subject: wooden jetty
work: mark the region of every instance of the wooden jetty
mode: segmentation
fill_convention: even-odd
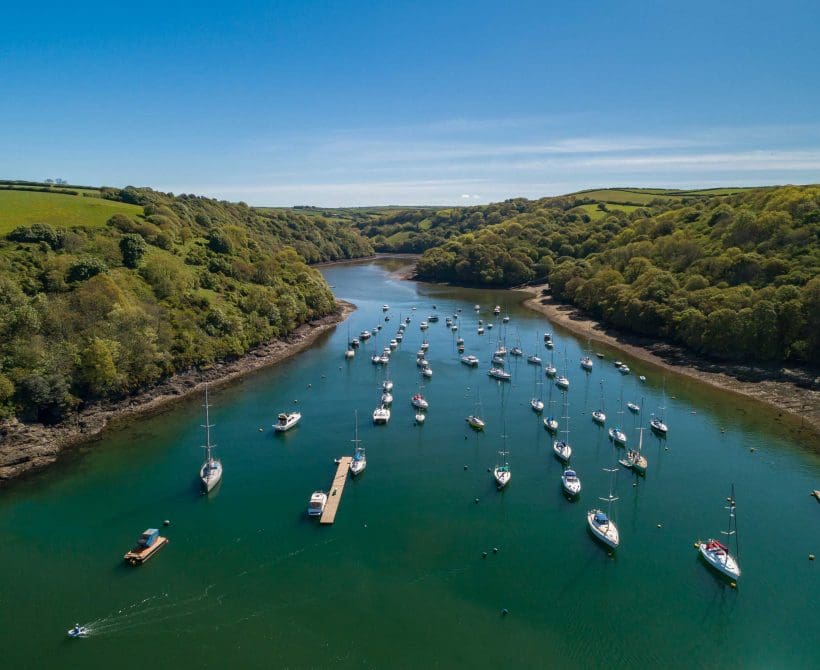
[[[352,456],[344,456],[339,459],[338,467],[328,494],[328,499],[324,510],[320,519],[320,524],[333,524],[341,499],[346,482],[350,464],[352,461]]]

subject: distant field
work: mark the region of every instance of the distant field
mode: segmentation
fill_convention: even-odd
[[[647,204],[656,198],[665,196],[667,192],[654,189],[650,191],[640,190],[608,189],[599,189],[601,190],[585,191],[580,192],[575,195],[594,199],[609,203],[632,203]]]
[[[608,212],[599,210],[597,204],[586,204],[575,209],[583,209],[590,217],[594,221],[607,216]],[[631,205],[625,205],[610,203],[606,203],[607,208],[610,212],[614,210],[625,211],[623,212],[630,213],[640,207]]]
[[[142,207],[98,198],[39,192],[8,190],[0,190],[0,234],[6,234],[18,226],[36,223],[47,223],[51,225],[64,227],[83,226],[97,227],[104,225],[113,214],[120,213],[131,215],[142,215]]]

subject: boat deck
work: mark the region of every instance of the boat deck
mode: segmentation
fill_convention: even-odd
[[[328,499],[324,510],[320,519],[320,524],[333,524],[341,499],[346,482],[352,457],[348,456],[340,457],[338,466],[328,495]]]

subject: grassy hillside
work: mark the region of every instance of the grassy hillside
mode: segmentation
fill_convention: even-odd
[[[54,226],[69,227],[78,226],[95,227],[104,226],[110,217],[117,213],[133,216],[142,214],[142,208],[136,205],[82,195],[71,195],[55,192],[41,192],[4,189],[0,188],[0,235],[6,234],[16,227],[36,223],[44,223]]]
[[[176,371],[242,355],[256,344],[287,335],[302,323],[333,311],[335,303],[326,281],[307,262],[372,254],[372,245],[348,225],[293,212],[258,212],[244,204],[130,188],[120,189],[100,188],[100,198],[32,191],[0,191],[0,221],[24,222],[0,236],[0,416],[16,415],[23,419],[56,422],[89,400],[121,397],[148,387]]]

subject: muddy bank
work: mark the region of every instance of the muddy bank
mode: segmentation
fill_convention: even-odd
[[[657,367],[690,377],[724,390],[764,403],[788,416],[790,428],[811,442],[814,450],[820,451],[820,381],[808,371],[796,369],[770,369],[737,364],[716,363],[695,355],[677,346],[648,338],[628,334],[606,326],[586,316],[577,307],[560,303],[550,296],[541,295],[545,285],[520,288],[535,296],[525,301],[524,305],[548,317],[550,321],[580,336],[617,348],[635,358]]]
[[[329,316],[302,325],[286,338],[255,347],[244,356],[234,361],[217,363],[206,369],[194,369],[179,373],[141,394],[113,403],[101,403],[88,406],[67,421],[55,426],[46,426],[39,424],[24,424],[14,420],[0,423],[0,486],[18,477],[46,467],[55,462],[63,451],[97,436],[112,422],[164,410],[171,404],[193,394],[203,392],[205,382],[213,386],[227,384],[249,373],[275,364],[308,348],[323,334],[332,329],[354,310],[356,306],[343,301],[337,301],[337,311]]]

